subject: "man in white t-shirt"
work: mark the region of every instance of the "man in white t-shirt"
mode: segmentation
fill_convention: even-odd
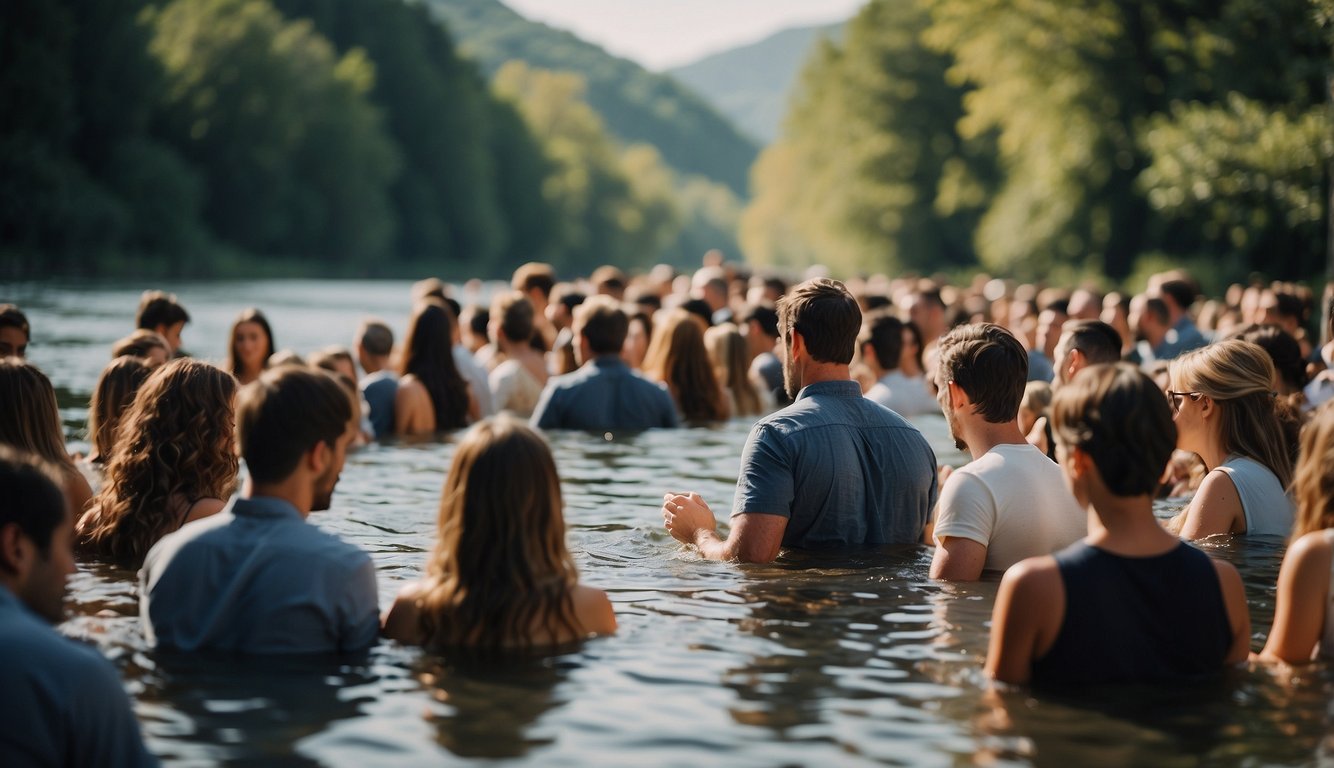
[[[1001,326],[985,323],[958,327],[942,338],[939,345],[938,398],[959,449],[969,451],[974,461],[949,474],[942,487],[933,533],[936,547],[929,575],[936,579],[964,581],[979,579],[984,570],[1002,571],[1026,557],[1051,554],[1086,536],[1087,512],[1080,507],[1068,489],[1058,466],[1026,440],[1018,425],[1017,416],[1027,377],[1028,356],[1019,341]]]

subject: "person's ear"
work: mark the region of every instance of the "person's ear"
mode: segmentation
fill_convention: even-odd
[[[793,328],[789,330],[789,346],[794,360],[799,350],[804,350],[804,340],[800,332]]]
[[[951,408],[956,409],[964,408],[972,404],[967,394],[955,380],[950,380],[945,383],[948,390],[948,401]]]
[[[332,447],[330,443],[321,439],[306,453],[305,462],[308,467],[314,474],[318,475],[324,472],[332,458]]]
[[[22,579],[29,568],[32,561],[35,548],[31,539],[25,534],[17,523],[9,523],[0,528],[0,572],[13,574]]]

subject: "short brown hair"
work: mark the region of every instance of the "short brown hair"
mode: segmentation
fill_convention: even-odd
[[[175,295],[160,291],[145,291],[141,297],[136,322],[138,328],[153,330],[159,327],[168,327],[181,323],[187,323],[191,320],[188,313],[179,303]]]
[[[1067,321],[1062,327],[1062,335],[1068,335],[1069,339],[1068,346],[1069,350],[1079,350],[1090,364],[1119,362],[1121,355],[1121,337],[1118,331],[1110,325],[1099,320],[1081,319]]]
[[[263,483],[278,482],[291,475],[303,455],[320,442],[333,444],[344,434],[353,415],[351,400],[341,385],[328,372],[295,366],[283,366],[265,372],[260,378],[240,390],[237,408],[237,435],[241,453],[254,480]]]
[[[800,333],[812,358],[820,362],[847,364],[852,361],[862,317],[858,303],[841,282],[826,278],[813,278],[802,283],[780,298],[777,304],[779,333],[786,343],[790,343],[790,333],[794,330]]]
[[[1016,419],[1026,384],[1028,372],[1028,355],[1020,343],[1006,328],[990,323],[978,323],[955,327],[939,341],[939,386],[951,381],[959,385],[975,405],[975,412],[991,423],[1003,423]]]
[[[596,355],[615,354],[621,352],[628,330],[628,318],[617,301],[608,296],[594,296],[587,299],[574,310],[574,331],[588,340],[591,351]]]
[[[525,342],[534,336],[534,307],[525,294],[519,291],[499,292],[493,300],[490,314],[499,321],[499,331],[511,341],[518,343]]]
[[[1155,494],[1164,470],[1176,445],[1177,432],[1167,400],[1154,382],[1133,365],[1125,363],[1093,365],[1079,372],[1071,383],[1056,391],[1051,408],[1054,437],[1066,447],[1076,447],[1090,455],[1109,491],[1123,497]]]
[[[530,262],[522,265],[513,273],[511,287],[526,294],[533,289],[537,289],[541,291],[544,297],[549,297],[555,283],[553,268],[548,264],[537,262]]]

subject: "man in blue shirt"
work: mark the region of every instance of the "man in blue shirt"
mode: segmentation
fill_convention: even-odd
[[[0,762],[7,766],[129,766],[156,765],[156,759],[145,750],[137,723],[115,668],[94,650],[60,635],[49,625],[63,620],[63,601],[67,577],[75,571],[72,549],[73,522],[67,512],[57,469],[0,445],[0,567]]]
[[[628,331],[628,317],[611,297],[594,296],[576,307],[573,331],[578,340],[577,353],[581,366],[578,370],[549,380],[531,417],[532,426],[542,429],[572,429],[596,431],[672,428],[678,426],[675,404],[664,388],[639,376],[619,357]]]
[[[290,366],[268,371],[238,394],[237,437],[252,480],[249,495],[234,498],[221,513],[189,524],[158,542],[149,552],[140,575],[141,615],[147,640],[159,646],[189,651],[200,649],[254,653],[328,653],[362,651],[375,642],[379,628],[375,567],[365,552],[305,522],[310,511],[328,509],[349,445],[358,433],[351,401],[340,385],[325,373]]]
[[[786,386],[796,402],[756,423],[745,446],[728,538],[719,538],[713,513],[697,493],[667,493],[662,510],[667,530],[680,541],[695,545],[709,559],[770,562],[782,548],[821,548],[918,543],[937,498],[937,472],[934,453],[919,431],[895,412],[863,397],[858,384],[850,379],[849,367],[862,318],[857,303],[841,283],[821,278],[807,281],[782,298],[778,306]]]
[[[369,417],[376,439],[392,436],[394,424],[394,404],[399,380],[389,366],[394,340],[392,330],[382,322],[375,320],[368,320],[363,322],[358,332],[355,344],[358,360],[366,375],[360,380],[359,389],[369,408]]]

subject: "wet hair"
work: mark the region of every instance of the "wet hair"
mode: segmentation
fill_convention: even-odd
[[[1062,336],[1069,336],[1068,349],[1080,351],[1089,364],[1109,363],[1120,361],[1122,343],[1120,335],[1111,325],[1098,320],[1082,319],[1067,321],[1062,327]]]
[[[404,342],[399,372],[401,376],[414,375],[426,389],[433,406],[437,431],[447,431],[463,427],[467,425],[469,402],[468,385],[459,373],[453,356],[452,341],[453,316],[442,303],[427,300],[418,304],[410,321],[407,336]]]
[[[549,298],[555,282],[553,269],[550,265],[538,262],[530,262],[520,266],[513,274],[511,284],[512,288],[525,294],[534,289],[540,290],[544,296]]]
[[[1225,452],[1255,460],[1269,469],[1285,487],[1291,482],[1293,446],[1288,445],[1276,403],[1276,392],[1272,389],[1275,376],[1274,366],[1268,354],[1255,343],[1232,338],[1184,354],[1171,362],[1170,372],[1173,389],[1200,392],[1214,400],[1220,411],[1221,438]]]
[[[424,645],[429,648],[469,647],[526,649],[532,646],[535,631],[552,640],[577,637],[580,633],[572,598],[578,574],[566,545],[560,484],[552,454],[543,439],[521,422],[502,416],[480,422],[465,435],[456,449],[441,495],[436,543],[427,562],[418,606]]]
[[[240,326],[246,323],[252,323],[260,326],[266,341],[266,349],[260,365],[261,370],[267,366],[269,360],[275,352],[275,345],[271,327],[265,316],[259,309],[251,307],[243,310],[233,323],[230,330],[228,355],[224,368],[229,372],[239,377],[241,373],[241,363],[237,350],[237,333]]]
[[[59,469],[39,456],[17,450],[7,445],[0,444],[0,497],[5,500],[0,506],[0,528],[10,525],[17,525],[20,532],[31,540],[44,558],[49,554],[52,537],[55,531],[66,520],[68,512],[63,490],[63,480]]]
[[[892,371],[899,368],[903,347],[903,322],[887,310],[878,310],[870,313],[865,317],[858,339],[858,347],[863,348],[869,345],[874,352],[881,369]]]
[[[1055,393],[1051,407],[1053,435],[1063,446],[1079,448],[1090,456],[1108,490],[1120,497],[1154,495],[1176,444],[1177,432],[1168,403],[1155,383],[1130,363],[1089,365]]]
[[[1292,493],[1297,509],[1292,536],[1293,542],[1306,533],[1334,527],[1334,402],[1327,402],[1315,410],[1310,420],[1302,430],[1300,440],[1300,457],[1294,472]]]
[[[37,456],[60,467],[65,471],[76,471],[66,449],[63,429],[54,388],[46,375],[35,365],[21,358],[10,357],[0,359],[0,443]]]
[[[181,323],[187,323],[191,320],[187,311],[179,304],[174,294],[170,294],[162,291],[146,291],[141,296],[136,319],[136,328],[154,330],[160,327],[168,327]]]
[[[139,565],[150,548],[163,536],[178,529],[184,518],[179,514],[180,502],[191,504],[202,498],[227,498],[233,489],[239,467],[234,448],[233,400],[237,390],[235,377],[209,364],[181,358],[157,368],[142,385],[121,420],[106,466],[106,479],[78,533],[80,547],[122,562]]]
[[[942,337],[938,344],[939,366],[939,384],[942,388],[951,380],[960,386],[974,405],[974,412],[980,414],[988,423],[1003,423],[1014,420],[1017,416],[1028,376],[1028,356],[1020,342],[1006,328],[990,323],[979,323],[956,327]]]
[[[777,302],[779,333],[787,345],[791,344],[790,335],[793,330],[801,334],[811,357],[818,362],[845,364],[851,363],[862,318],[860,308],[843,283],[826,278],[813,278],[796,286]]]
[[[743,416],[759,415],[763,410],[760,396],[748,373],[747,344],[734,323],[724,323],[708,329],[704,335],[704,340],[718,379],[729,389],[736,406],[736,415]]]
[[[577,336],[581,335],[588,340],[590,349],[594,355],[618,354],[622,349],[628,330],[628,318],[616,300],[606,296],[592,296],[579,305],[574,314],[574,329]]]
[[[113,344],[111,355],[113,359],[126,356],[147,359],[152,349],[160,349],[170,357],[170,346],[163,336],[155,331],[140,328]]]
[[[124,411],[130,406],[137,392],[151,373],[150,367],[140,358],[129,356],[122,356],[116,358],[103,369],[96,384],[90,402],[88,424],[89,439],[92,444],[92,460],[103,464],[108,460],[115,442],[116,431]]]
[[[493,300],[490,313],[499,319],[499,328],[506,338],[515,343],[521,343],[531,339],[534,334],[534,309],[532,303],[521,291],[499,292]]]
[[[1253,324],[1232,332],[1228,338],[1236,338],[1255,343],[1268,353],[1281,380],[1291,389],[1299,390],[1307,384],[1309,379],[1306,369],[1306,360],[1302,357],[1300,343],[1279,326]]]
[[[25,338],[30,338],[30,326],[25,314],[15,304],[0,303],[0,328],[7,327],[12,327],[18,329],[24,334]]]
[[[365,320],[358,331],[358,342],[367,354],[377,357],[384,357],[392,354],[394,338],[392,330],[385,323],[375,320]]]
[[[704,344],[704,330],[689,312],[680,308],[668,311],[657,324],[643,361],[643,371],[648,378],[666,383],[685,421],[690,422],[720,421],[726,416],[727,411],[713,366]]]
[[[268,370],[257,380],[241,389],[237,399],[237,438],[240,452],[254,481],[260,483],[277,483],[292,475],[304,455],[320,443],[335,444],[347,430],[353,415],[353,405],[348,394],[333,376],[326,371],[300,366],[284,366]]]

